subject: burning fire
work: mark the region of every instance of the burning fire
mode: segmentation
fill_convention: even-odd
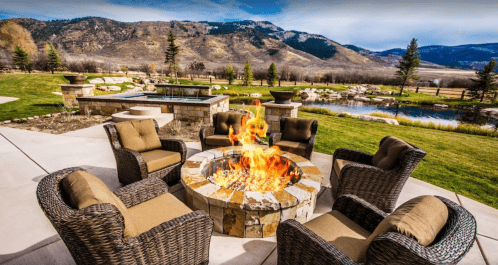
[[[242,145],[241,155],[240,159],[237,163],[229,162],[226,169],[218,168],[217,172],[212,175],[211,179],[222,187],[240,190],[264,192],[267,191],[278,191],[283,189],[289,185],[294,178],[298,178],[299,174],[296,168],[290,170],[291,166],[289,160],[281,158],[279,154],[279,148],[276,146],[263,150],[261,147],[255,146],[256,140],[256,136],[265,136],[268,129],[268,125],[260,116],[261,103],[256,100],[257,110],[255,117],[247,120],[246,115],[242,119],[242,123],[239,132],[234,132],[231,126],[229,130],[229,137],[231,142],[239,141]]]

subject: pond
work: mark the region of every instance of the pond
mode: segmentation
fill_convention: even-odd
[[[465,110],[442,109],[417,107],[401,104],[399,105],[377,104],[351,100],[346,101],[322,102],[308,102],[302,101],[303,105],[310,107],[320,107],[329,109],[335,112],[347,112],[360,115],[367,114],[374,112],[384,113],[395,116],[396,114],[399,116],[408,118],[412,120],[426,122],[424,123],[432,122],[436,124],[457,126],[461,123],[494,126],[498,123],[498,119],[480,115],[479,112],[473,112]]]

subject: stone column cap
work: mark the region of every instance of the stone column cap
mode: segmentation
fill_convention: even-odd
[[[303,103],[296,102],[292,102],[288,104],[276,104],[275,101],[269,101],[271,102],[262,103],[262,105],[266,107],[277,108],[285,108],[292,109],[297,108],[303,105],[301,104]]]

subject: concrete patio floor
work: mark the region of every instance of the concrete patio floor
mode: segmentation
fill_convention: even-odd
[[[117,177],[115,160],[108,141],[101,125],[61,135],[57,135],[0,127],[0,264],[75,264],[64,244],[38,205],[35,193],[38,182],[49,173],[68,167],[80,166],[102,179],[113,191],[120,187]],[[498,210],[457,194],[416,179],[410,178],[406,184],[398,201],[398,205],[418,195],[441,195],[462,205],[475,216],[478,226],[478,234],[476,243],[460,264],[498,264]],[[277,259],[276,246],[276,238],[246,239],[231,237],[214,232],[212,238],[210,252],[210,264],[276,264]],[[333,202],[330,189],[324,187],[320,192],[313,217],[319,216],[331,210]],[[332,160],[330,155],[314,153],[312,161],[322,172],[327,180],[330,173]],[[172,187],[172,193],[184,202],[184,189],[180,184]],[[201,151],[199,142],[187,143],[189,156]]]

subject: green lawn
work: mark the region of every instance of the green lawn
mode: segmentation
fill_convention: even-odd
[[[51,92],[61,92],[61,88],[57,84],[69,84],[69,81],[64,78],[62,74],[0,74],[0,96],[16,97],[20,99],[18,100],[0,105],[0,121],[9,120],[16,118],[23,118],[48,114],[62,111],[62,96],[53,94]],[[96,95],[114,93],[118,92],[104,92],[96,91]],[[87,80],[98,77],[102,77],[102,75],[89,75]],[[123,83],[121,92],[127,90],[125,86],[133,83]]]
[[[396,126],[373,122],[363,121],[356,119],[331,116],[303,112],[299,112],[299,118],[318,119],[319,125],[314,151],[331,154],[338,148],[345,147],[364,151],[372,154],[376,152],[379,142],[384,136],[393,135],[409,142],[423,149],[428,154],[416,168],[411,176],[446,189],[463,195],[498,209],[498,160],[498,138],[471,135],[404,126]],[[245,106],[252,111],[256,110],[254,106]],[[241,105],[230,104],[230,107],[236,107]]]

